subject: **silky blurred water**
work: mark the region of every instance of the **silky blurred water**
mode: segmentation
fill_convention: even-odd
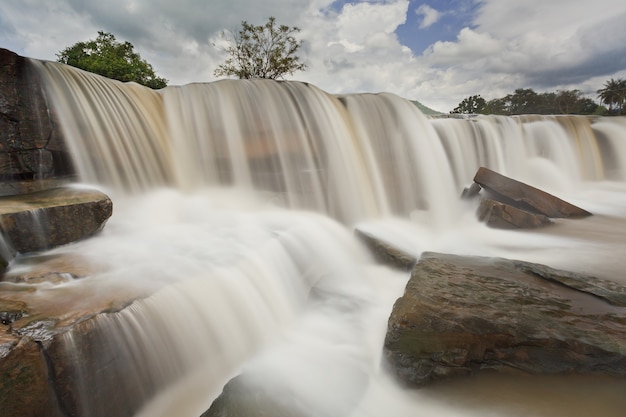
[[[137,416],[199,416],[233,376],[243,373],[280,398],[288,398],[312,416],[546,416],[621,416],[626,408],[625,381],[604,378],[483,376],[416,391],[401,389],[385,371],[381,355],[387,319],[395,300],[401,295],[409,275],[378,264],[353,236],[354,227],[369,232],[417,256],[426,251],[523,259],[626,283],[623,255],[626,251],[626,124],[623,118],[551,117],[480,117],[464,119],[427,119],[409,102],[389,94],[332,96],[310,85],[295,82],[231,81],[166,88],[158,92],[110,81],[54,63],[39,63],[82,181],[106,191],[114,200],[114,215],[98,237],[51,251],[51,256],[71,255],[97,267],[86,278],[39,291],[44,302],[63,301],[69,310],[109,295],[129,292],[141,298],[120,313],[99,321],[102,331],[114,340],[110,349],[123,349],[133,358],[137,383],[160,387],[155,398],[146,390],[146,405]],[[458,199],[479,166],[485,166],[555,194],[595,214],[583,220],[558,220],[548,228],[526,231],[490,230],[475,219],[475,203]],[[79,401],[83,415],[98,416],[101,405],[87,396]]]

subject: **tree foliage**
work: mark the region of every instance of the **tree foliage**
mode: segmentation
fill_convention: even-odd
[[[593,114],[598,112],[599,106],[593,100],[586,98],[580,90],[559,90],[555,92],[536,93],[533,89],[520,89],[503,97],[486,101],[479,95],[470,96],[462,101],[451,113],[497,114],[502,115],[541,114]]]
[[[626,109],[624,107],[626,100],[626,80],[622,79],[615,80],[612,78],[604,83],[603,88],[597,90],[598,96],[603,104],[608,105],[608,114],[624,114]]]
[[[164,88],[167,84],[167,80],[156,76],[152,66],[140,57],[138,53],[134,52],[134,46],[129,42],[118,42],[113,34],[99,31],[96,39],[83,42],[78,42],[56,54],[59,62],[123,82],[135,82],[154,89]]]
[[[486,105],[486,100],[479,95],[474,95],[464,99],[451,113],[466,114],[476,114],[481,113],[484,109]]]
[[[225,62],[217,67],[214,72],[214,76],[235,76],[241,79],[261,78],[274,79],[282,78],[287,74],[306,69],[306,65],[300,61],[297,51],[302,46],[302,41],[297,40],[294,35],[301,30],[296,27],[289,27],[285,25],[277,25],[274,17],[270,17],[266,25],[254,26],[243,20],[239,31],[228,38],[229,45],[226,49],[229,55]]]

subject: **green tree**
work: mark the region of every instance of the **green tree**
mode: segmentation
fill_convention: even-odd
[[[497,98],[488,101],[483,109],[481,113],[484,114],[490,114],[505,115],[509,114],[507,106],[503,98]]]
[[[474,110],[476,113],[487,114],[509,115],[532,114],[598,114],[601,110],[598,105],[592,99],[584,97],[580,90],[559,90],[555,92],[547,92],[538,94],[531,89],[516,89],[514,93],[508,94],[504,97],[490,100],[482,104],[477,105],[473,104],[476,99],[481,96],[473,96],[469,97],[459,104],[451,113],[470,111]]]
[[[459,104],[451,113],[471,114],[475,114],[482,113],[487,104],[485,99],[478,95],[474,95],[466,98],[462,101]]]
[[[164,88],[167,84],[167,80],[156,76],[152,66],[140,57],[138,53],[134,52],[134,46],[128,42],[117,42],[115,36],[110,33],[99,31],[96,39],[77,43],[63,50],[57,54],[57,61],[72,66],[110,78],[124,82],[135,82],[154,89]]]
[[[296,40],[294,34],[301,30],[296,27],[289,27],[285,25],[277,25],[274,17],[270,17],[265,25],[255,26],[243,21],[240,30],[231,36],[222,35],[228,39],[229,45],[226,49],[229,55],[225,62],[217,67],[214,72],[214,76],[235,76],[241,79],[259,78],[274,79],[282,78],[287,74],[306,69],[306,65],[300,61],[297,51],[302,46],[302,41]]]
[[[554,106],[553,113],[558,114],[593,114],[596,112],[598,105],[593,100],[584,97],[582,91],[576,89],[574,90],[559,90],[554,96]]]
[[[622,79],[616,79],[611,78],[610,80],[606,81],[603,88],[596,91],[602,103],[608,105],[608,114],[614,114],[623,112],[626,99],[626,80]]]
[[[503,98],[504,102],[506,103],[508,114],[514,115],[527,114],[535,114],[539,113],[538,108],[540,108],[542,101],[540,95],[536,93],[533,89],[516,89],[513,94],[509,94]]]

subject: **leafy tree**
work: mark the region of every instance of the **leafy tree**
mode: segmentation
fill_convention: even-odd
[[[532,89],[516,89],[513,94],[510,94],[504,97],[504,100],[507,105],[509,114],[516,115],[537,113],[537,109],[541,101],[540,96]]]
[[[494,99],[484,102],[480,96],[471,96],[463,100],[451,113],[455,113],[472,112],[484,114],[515,115],[526,114],[597,114],[601,111],[593,100],[586,98],[580,90],[561,90],[554,92],[537,93],[531,89],[516,89],[514,93],[506,95],[505,97]],[[479,97],[481,101],[476,101]]]
[[[611,114],[619,113],[624,111],[624,104],[626,100],[626,80],[622,79],[618,79],[616,80],[611,78],[610,80],[606,81],[603,88],[597,90],[598,96],[603,104],[608,105],[608,113]]]
[[[483,109],[481,113],[484,114],[497,114],[502,115],[509,114],[507,106],[503,98],[497,98],[488,101],[486,105]]]
[[[134,46],[128,42],[121,43],[116,41],[115,36],[110,33],[99,31],[96,39],[77,43],[56,54],[59,62],[123,82],[135,82],[154,89],[164,88],[167,84],[167,80],[156,76],[151,65],[141,58],[139,54],[134,51]]]
[[[287,74],[292,74],[297,71],[306,69],[306,65],[300,62],[300,57],[296,53],[303,43],[295,39],[294,34],[301,30],[296,27],[289,27],[285,25],[277,25],[274,17],[270,17],[266,25],[254,26],[243,20],[239,31],[228,38],[229,45],[226,51],[229,55],[225,62],[217,67],[214,72],[214,76],[235,76],[241,79],[259,78],[274,79],[282,78]]]
[[[576,89],[574,90],[561,90],[556,92],[554,99],[554,109],[553,113],[564,114],[593,114],[597,111],[598,105],[593,100],[584,97],[582,91]]]
[[[477,114],[482,112],[486,106],[486,100],[479,95],[474,95],[464,99],[459,104],[451,113],[473,114]]]

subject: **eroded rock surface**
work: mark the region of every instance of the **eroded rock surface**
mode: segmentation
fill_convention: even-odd
[[[54,113],[48,106],[45,92],[36,70],[31,60],[20,56],[8,50],[0,48],[0,180],[0,195],[18,194],[30,190],[40,190],[49,186],[45,180],[73,175],[73,168]]]
[[[530,263],[496,258],[468,257],[425,252],[414,268],[404,294],[395,304],[389,320],[384,349],[388,361],[400,379],[409,385],[420,386],[436,380],[487,370],[504,372],[517,371],[535,374],[559,374],[568,373],[626,375],[626,288],[615,283]]]

